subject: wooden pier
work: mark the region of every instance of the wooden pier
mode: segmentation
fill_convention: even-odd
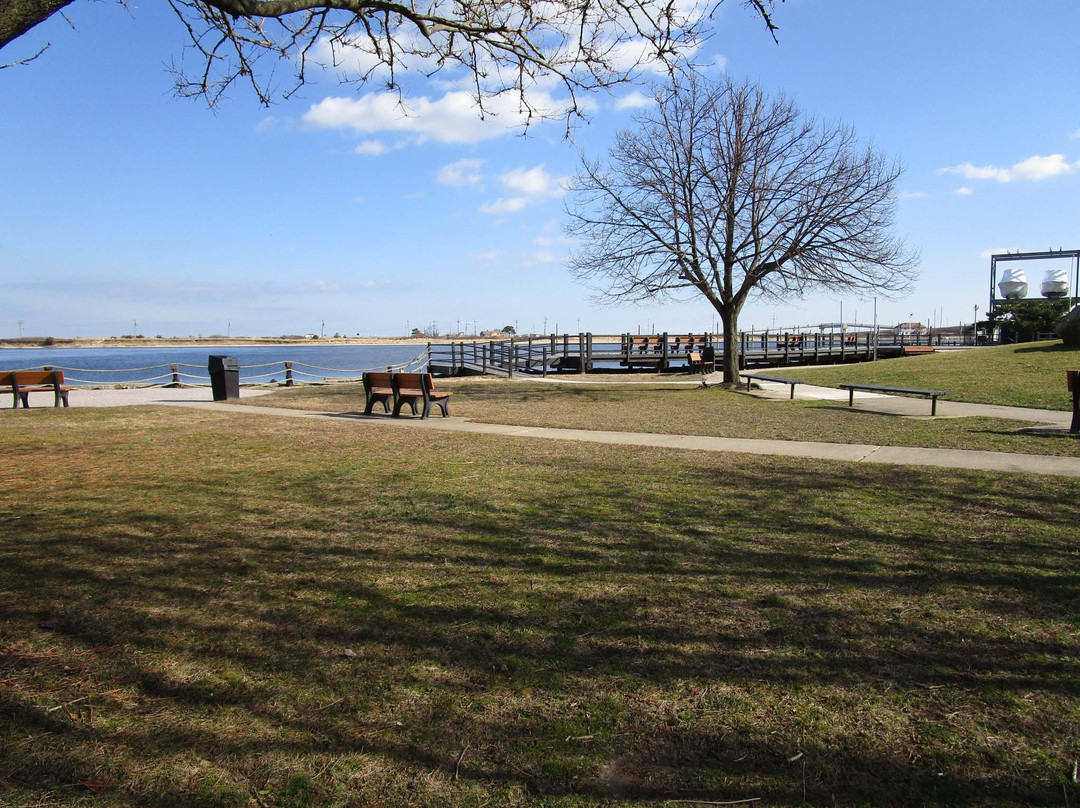
[[[620,371],[692,372],[691,354],[714,355],[719,359],[722,347],[718,335],[708,334],[595,335],[591,333],[516,337],[482,342],[456,342],[428,345],[428,364],[430,372],[447,376],[470,375],[493,375],[507,377],[556,373],[594,373]],[[933,350],[933,334],[891,338],[886,342],[874,331],[831,332],[743,332],[739,341],[739,370],[796,365],[832,364],[867,361]]]

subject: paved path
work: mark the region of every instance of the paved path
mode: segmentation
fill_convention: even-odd
[[[959,450],[792,441],[532,427],[477,423],[461,418],[393,418],[383,415],[337,414],[209,401],[210,391],[204,388],[144,388],[123,390],[82,390],[71,396],[73,406],[118,406],[157,404],[247,415],[323,420],[336,419],[390,427],[602,443],[719,452],[729,452],[915,466],[928,466],[1080,477],[1080,458]],[[1047,424],[1054,430],[1068,429],[1071,413],[950,402],[948,411],[943,410],[945,402],[939,401],[939,417],[982,415]],[[924,400],[868,394],[856,395],[857,406],[917,417],[927,415],[929,404]],[[846,408],[847,392],[801,385],[797,389],[797,398],[837,399]],[[760,395],[787,399],[789,389],[786,385],[765,386]],[[242,398],[266,394],[271,390],[242,388]]]
[[[727,438],[700,436],[533,427],[479,423],[456,417],[396,418],[384,415],[333,414],[291,409],[208,402],[176,402],[175,406],[205,409],[219,412],[305,419],[336,419],[382,425],[392,428],[407,428],[481,434],[718,452],[730,452],[912,466],[953,468],[1080,477],[1080,458],[977,451],[775,440]]]

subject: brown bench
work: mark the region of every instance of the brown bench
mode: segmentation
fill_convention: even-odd
[[[12,391],[14,400],[13,408],[18,408],[21,399],[23,408],[29,408],[28,398],[30,392],[54,392],[54,407],[69,406],[68,393],[73,388],[64,384],[63,372],[55,369],[50,371],[18,371],[0,372],[0,392]]]
[[[406,402],[410,404],[414,415],[416,412],[416,404],[422,401],[422,409],[421,418],[428,418],[433,403],[440,407],[443,417],[448,417],[448,405],[452,392],[437,392],[434,388],[432,375],[428,373],[394,373],[392,377],[393,396],[395,400],[393,415],[398,416],[402,407]]]
[[[392,379],[392,373],[386,372],[364,372],[363,377],[363,382],[366,398],[365,415],[370,415],[375,404],[382,403],[385,412],[391,412],[391,402],[394,398],[394,393]]]

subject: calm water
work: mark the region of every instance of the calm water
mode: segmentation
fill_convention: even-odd
[[[356,378],[365,370],[384,370],[389,366],[408,362],[425,351],[422,345],[386,346],[259,346],[246,347],[224,346],[119,348],[60,348],[0,349],[0,370],[37,369],[48,366],[64,370],[65,381],[75,384],[163,383],[171,381],[170,364],[179,364],[180,382],[191,384],[209,383],[207,365],[210,354],[235,357],[239,362],[241,382],[285,381],[284,361],[292,361],[296,383],[318,381],[328,378]]]

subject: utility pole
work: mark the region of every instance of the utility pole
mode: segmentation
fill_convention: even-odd
[[[18,321],[18,337],[21,339],[23,335],[23,329],[24,321],[20,318]]]

